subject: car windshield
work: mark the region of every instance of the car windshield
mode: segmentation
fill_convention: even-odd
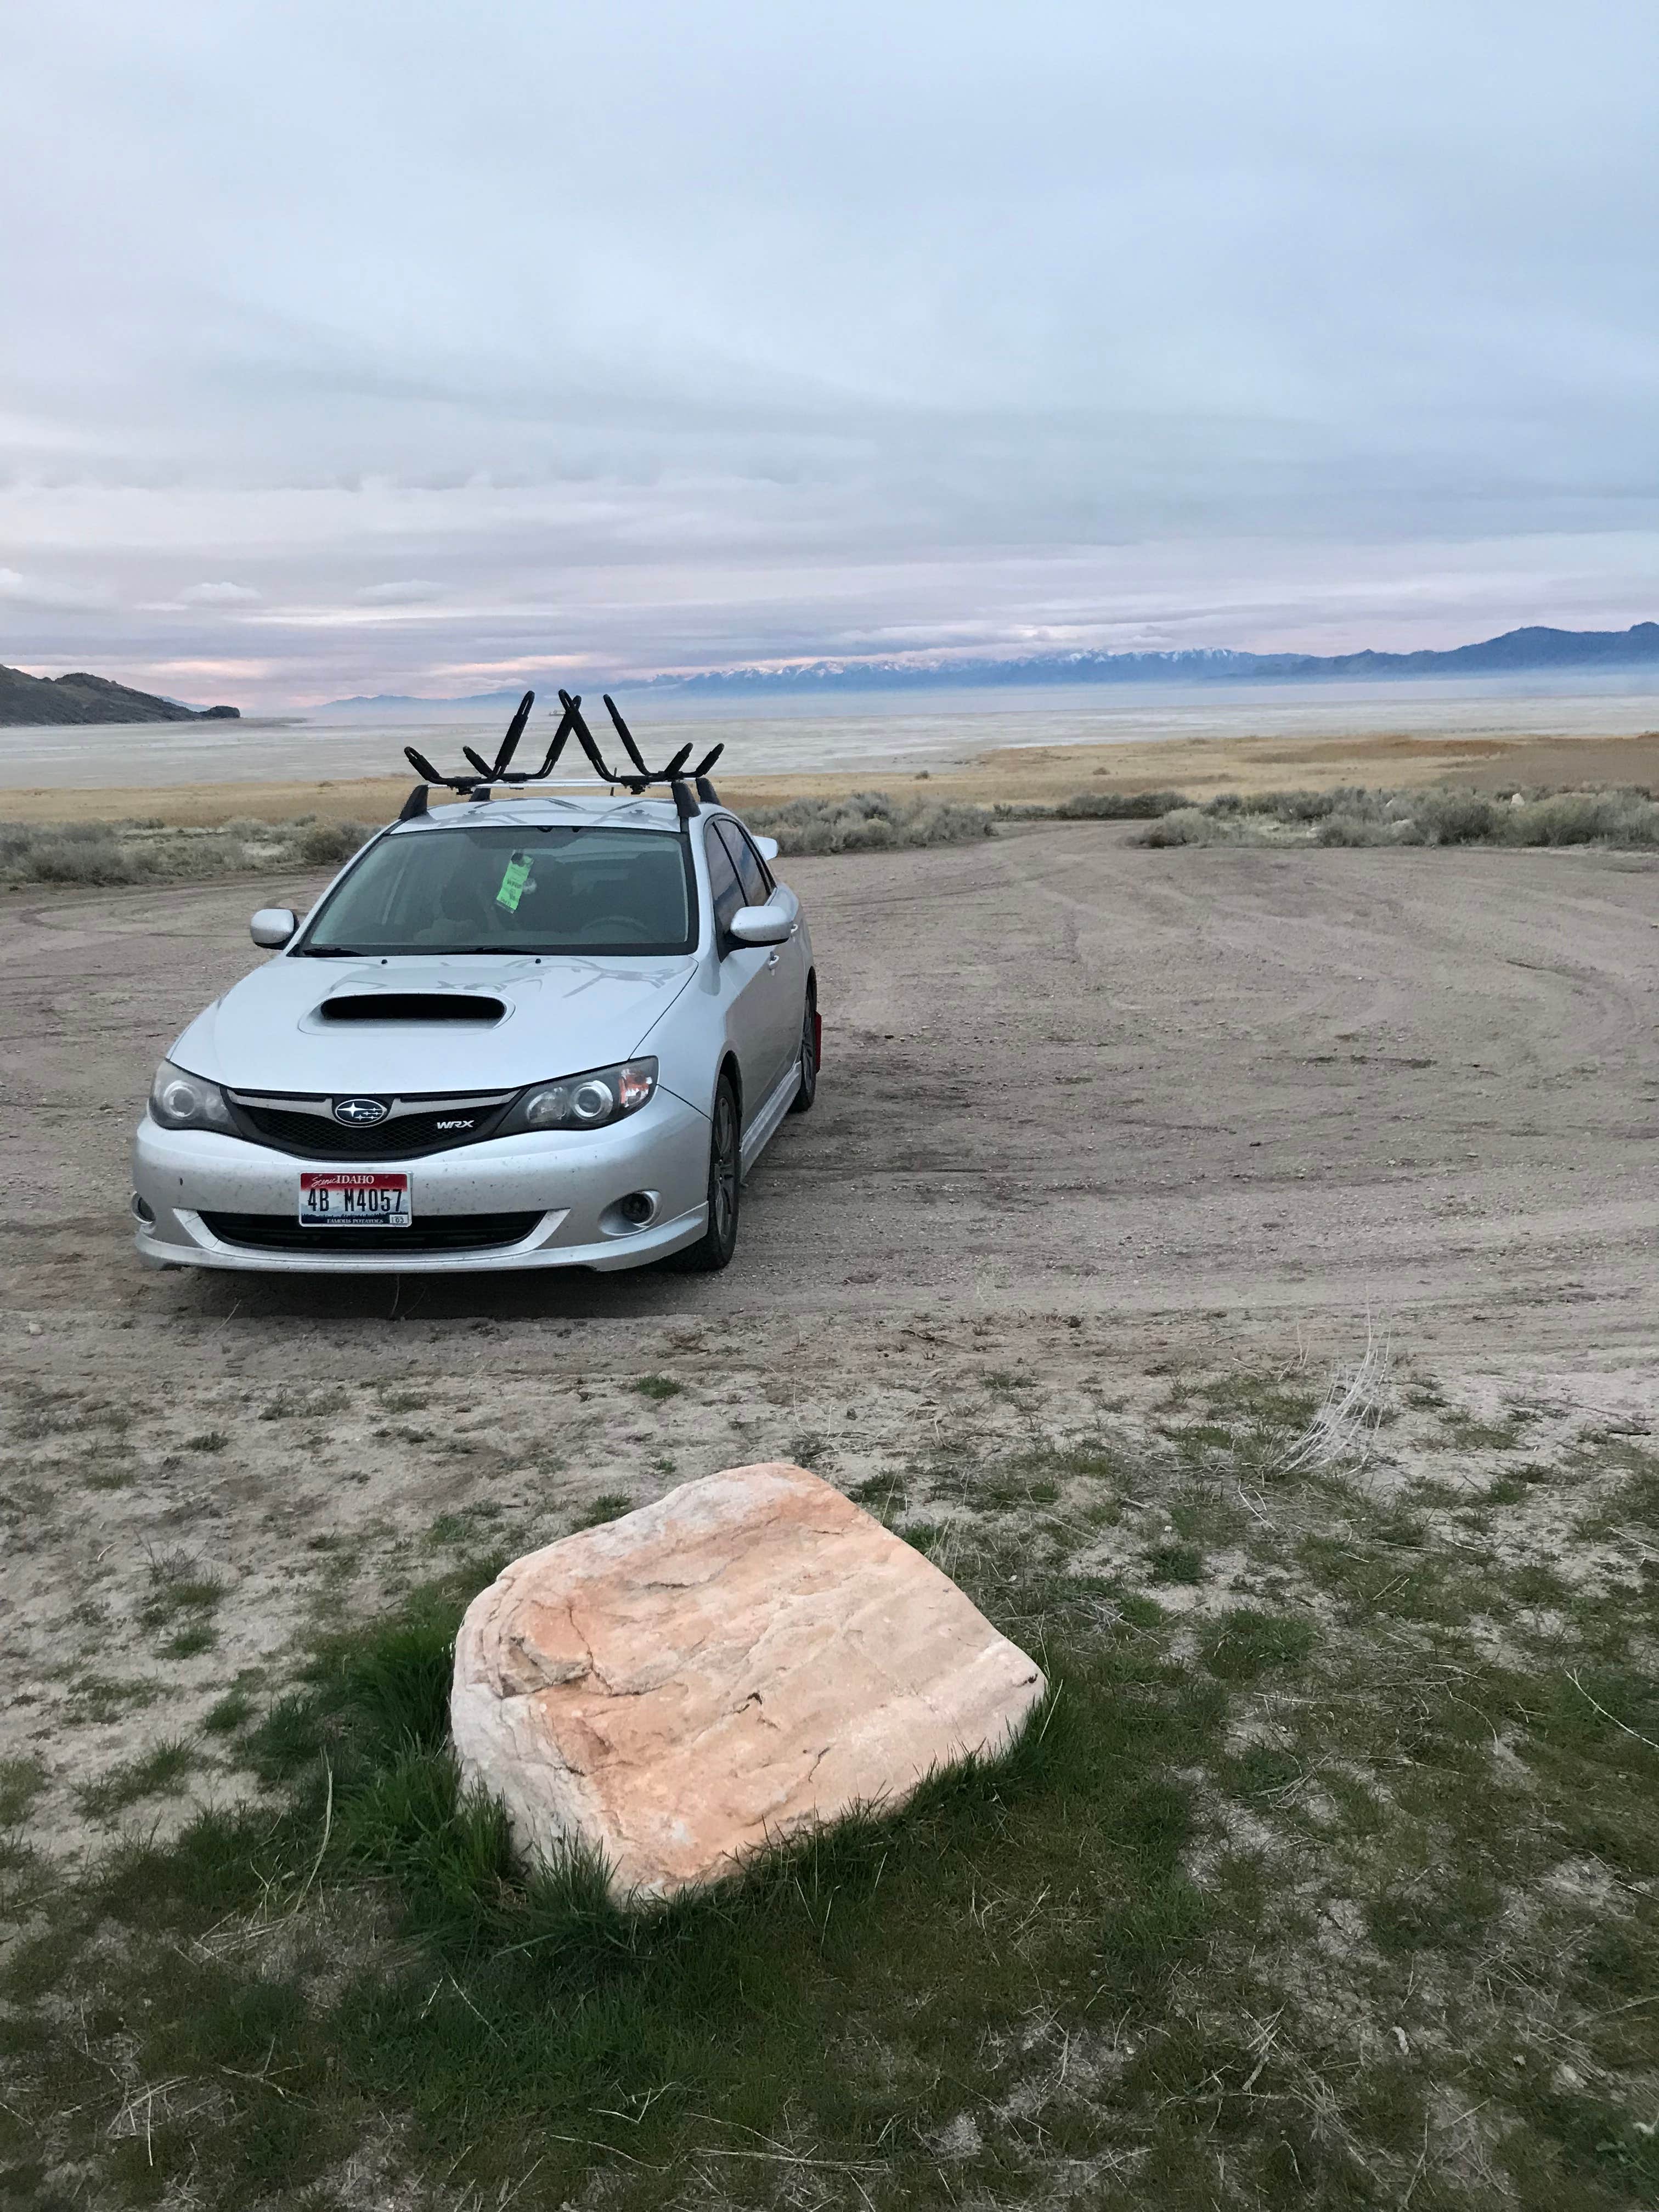
[[[653,955],[688,952],[696,947],[695,908],[684,838],[658,831],[594,826],[470,824],[392,834],[374,845],[326,900],[297,951],[305,955],[455,953]]]

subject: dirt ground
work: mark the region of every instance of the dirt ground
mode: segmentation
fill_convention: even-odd
[[[125,1147],[155,1060],[198,1006],[252,964],[245,916],[302,882],[17,896],[0,903],[6,1194],[0,1237],[0,1382],[6,1393],[0,1754],[40,1756],[52,1777],[57,1835],[72,1844],[105,1816],[76,1791],[145,1747],[197,1729],[227,1692],[270,1689],[308,1625],[402,1586],[457,1547],[545,1540],[601,1497],[636,1501],[725,1464],[790,1455],[860,1481],[960,1417],[976,1376],[1017,1375],[1020,1390],[984,1399],[988,1424],[1075,1419],[1099,1393],[1149,1371],[1333,1359],[1361,1346],[1369,1323],[1471,1403],[1516,1388],[1647,1419],[1659,1290],[1659,860],[1596,852],[1140,850],[1114,824],[1030,826],[971,847],[792,862],[820,957],[826,1060],[816,1111],[788,1123],[747,1187],[739,1257],[726,1274],[316,1280],[140,1271],[127,1235]],[[206,1755],[190,1789],[217,1787]]]

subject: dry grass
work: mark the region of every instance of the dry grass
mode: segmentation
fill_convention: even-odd
[[[1136,841],[1152,847],[1240,845],[1355,847],[1483,845],[1525,848],[1595,845],[1635,850],[1659,846],[1659,805],[1647,790],[1520,790],[1496,797],[1449,786],[1405,791],[1342,787],[1328,791],[1294,790],[1215,797],[1201,805],[1170,793],[1173,803]]]
[[[956,757],[933,759],[924,775],[895,757],[854,771],[746,774],[740,769],[745,726],[708,723],[701,742],[726,738],[732,752],[716,776],[721,798],[742,812],[777,809],[800,797],[844,799],[869,788],[922,783],[933,800],[988,807],[1030,802],[1055,809],[1083,790],[1119,797],[1177,790],[1203,799],[1297,787],[1322,792],[1341,787],[1393,789],[1443,783],[1506,794],[1516,788],[1659,786],[1659,731],[1632,738],[1429,737],[1387,732],[1358,738],[1201,738],[1176,734],[1124,743],[999,746],[997,719],[994,716],[963,720]],[[318,820],[383,822],[395,815],[410,786],[402,772],[374,777],[97,789],[15,789],[0,795],[0,813],[14,823],[38,826],[122,818],[153,820],[182,827],[222,827],[245,816],[274,823],[313,814]]]
[[[780,807],[751,809],[744,817],[753,830],[775,836],[784,856],[915,848],[975,842],[993,834],[993,817],[982,808],[921,798],[896,798],[884,792],[862,792],[842,798],[798,798]]]
[[[82,822],[52,825],[0,824],[0,890],[40,886],[96,888],[145,883],[205,882],[229,875],[334,871],[372,835],[372,826],[358,821],[328,822],[309,815],[285,822],[235,818],[217,827],[171,825],[158,819]],[[747,817],[755,829],[775,836],[786,855],[869,851],[969,842],[992,834],[991,817],[981,808],[864,792],[838,799],[796,799],[782,808],[756,810]]]
[[[0,824],[0,888],[13,889],[40,885],[96,887],[143,883],[198,882],[240,873],[338,868],[372,833],[361,822],[322,822],[313,815],[283,823],[234,818],[216,829],[179,827],[158,820],[93,821],[40,826],[12,823]]]

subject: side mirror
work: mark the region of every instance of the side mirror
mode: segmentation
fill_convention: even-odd
[[[254,912],[250,922],[250,932],[253,943],[263,949],[279,950],[287,945],[295,934],[298,926],[298,919],[293,910],[287,908],[264,908]]]
[[[776,860],[779,854],[779,842],[775,837],[756,835],[750,839],[757,850],[763,860],[769,863]]]
[[[727,934],[737,945],[765,945],[784,943],[789,937],[794,926],[792,917],[781,908],[769,904],[738,908],[727,927]]]

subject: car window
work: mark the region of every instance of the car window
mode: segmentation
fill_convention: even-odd
[[[483,951],[532,954],[665,954],[694,950],[696,932],[684,839],[656,831],[598,827],[468,824],[392,833],[373,845],[330,896],[296,951],[312,955],[349,951],[376,955]]]
[[[728,929],[732,918],[746,902],[732,859],[719,833],[720,824],[711,823],[704,839],[716,929],[723,934]]]
[[[769,901],[773,885],[769,873],[748,837],[734,822],[720,819],[714,825],[730,851],[746,905],[763,905]]]

